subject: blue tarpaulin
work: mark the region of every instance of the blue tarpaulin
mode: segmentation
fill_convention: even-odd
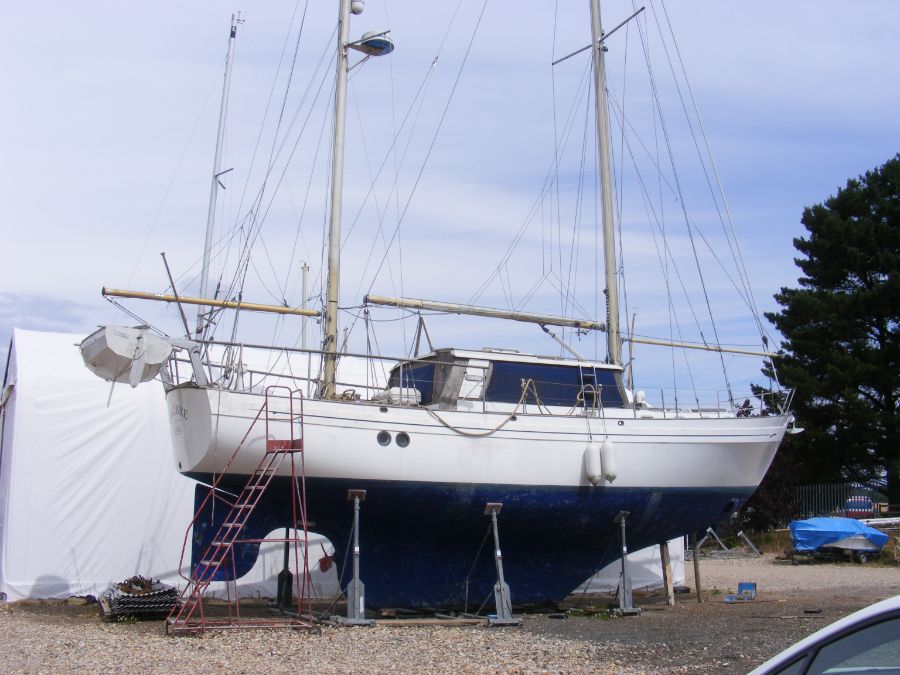
[[[792,521],[789,525],[795,550],[800,551],[814,551],[821,547],[851,536],[862,536],[880,549],[889,540],[887,535],[854,519],[835,517],[822,517],[798,521]]]

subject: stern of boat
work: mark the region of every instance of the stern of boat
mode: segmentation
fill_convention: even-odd
[[[166,396],[174,455],[178,470],[183,473],[191,472],[203,461],[210,446],[212,434],[212,418],[208,390],[196,386],[185,385],[169,389]]]

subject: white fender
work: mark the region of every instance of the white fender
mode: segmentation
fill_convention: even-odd
[[[600,485],[603,481],[603,463],[600,456],[600,443],[588,443],[584,450],[584,475],[591,483],[591,485]]]
[[[601,443],[599,450],[600,462],[602,478],[609,482],[613,482],[617,476],[617,466],[615,449],[613,443],[608,438]]]
[[[591,484],[598,485],[603,481],[601,454],[601,444],[594,442],[588,443],[584,451],[584,465],[586,477]]]

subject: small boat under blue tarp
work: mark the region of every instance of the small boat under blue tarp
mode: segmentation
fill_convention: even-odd
[[[792,521],[789,525],[795,550],[801,552],[813,552],[823,547],[865,551],[878,551],[886,544],[889,538],[886,534],[854,519],[838,517],[821,517],[798,521]]]

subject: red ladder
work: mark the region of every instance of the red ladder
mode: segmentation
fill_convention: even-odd
[[[212,487],[186,530],[179,573],[186,582],[179,601],[167,619],[167,632],[176,635],[219,628],[262,627],[309,627],[302,619],[304,601],[309,614],[309,571],[305,554],[303,558],[303,570],[298,569],[301,544],[305,553],[308,535],[307,527],[303,449],[303,395],[283,386],[271,386],[266,389],[264,403],[241,442],[221,472],[213,480]],[[297,616],[277,620],[242,617],[236,580],[234,545],[245,543],[280,541],[294,546],[294,575]],[[289,458],[290,462],[292,505],[293,537],[275,540],[248,539],[241,536],[248,521],[282,464]],[[266,449],[257,467],[233,502],[222,497],[223,491],[218,487],[264,410],[265,411]],[[189,535],[211,498],[226,502],[230,509],[189,577],[181,573]],[[226,582],[227,598],[224,617],[209,617],[204,608],[204,597],[216,574],[231,564],[231,581]],[[290,431],[288,439],[275,439],[270,432],[270,423],[284,422],[284,411],[273,410],[274,390],[287,390],[287,420]],[[299,394],[299,414],[294,414],[294,394]],[[300,434],[295,436],[295,427]]]

